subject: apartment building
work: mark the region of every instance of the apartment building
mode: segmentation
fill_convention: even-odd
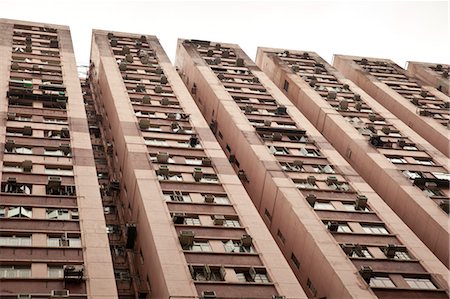
[[[178,40],[176,67],[201,111],[262,217],[309,297],[322,298],[446,298],[448,294],[447,269],[398,217],[295,106],[237,45],[198,40]]]
[[[291,50],[259,48],[256,62],[262,69],[288,97],[291,101],[328,140],[364,179],[447,267],[449,267],[449,229],[448,225],[449,201],[449,186],[450,176],[448,168],[450,160],[380,104],[315,53]]]
[[[446,64],[430,63],[421,62],[409,61],[407,66],[407,70],[411,75],[420,80],[442,92],[448,96],[449,94],[449,89],[450,81],[449,77],[450,65]]]
[[[111,229],[109,235],[111,244],[124,244],[127,262],[122,265],[131,281],[130,288],[154,298],[307,298],[291,269],[258,214],[239,179],[236,175],[185,86],[163,50],[157,38],[153,36],[95,30],[92,37],[91,62],[89,74],[89,83],[95,108],[90,114],[101,120],[100,131],[109,167],[109,181],[103,181],[113,187],[112,203],[117,211],[116,229]]]
[[[392,61],[387,59],[358,57],[339,55],[335,55],[333,64],[343,75],[354,82],[374,99],[384,106],[393,114],[445,155],[450,158],[449,136],[450,104],[450,99],[448,95],[429,85],[415,78],[410,74]]]
[[[0,19],[0,140],[0,177],[1,181],[0,206],[0,298],[6,298],[117,298],[113,271],[95,166],[89,135],[81,90],[77,73],[69,28],[65,26]]]

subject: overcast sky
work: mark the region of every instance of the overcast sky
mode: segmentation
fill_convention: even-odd
[[[70,25],[78,65],[87,65],[89,61],[91,28],[157,35],[171,60],[175,61],[176,42],[177,38],[192,38],[239,44],[251,58],[255,58],[257,46],[262,46],[301,50],[314,51],[331,63],[333,54],[344,54],[374,57],[390,58],[404,67],[407,60],[416,61],[450,63],[449,1],[229,1],[168,1],[136,0],[132,1],[104,0],[51,1],[47,0],[0,0],[0,18],[5,18]]]

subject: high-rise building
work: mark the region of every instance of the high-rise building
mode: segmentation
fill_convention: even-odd
[[[294,104],[356,170],[445,265],[449,266],[449,184],[450,180],[449,167],[450,160],[351,81],[343,76],[316,53],[290,50],[260,48],[258,52],[257,63]]]
[[[0,298],[97,298],[109,299],[117,296],[96,171],[69,28],[64,26],[0,19],[0,142],[0,176],[1,182],[0,205]]]
[[[416,79],[405,70],[390,60],[377,58],[368,58],[339,55],[335,55],[334,60],[334,66],[345,76],[354,82],[374,99],[385,107],[394,115],[415,131],[445,155],[450,158],[450,148],[449,143],[450,99],[448,95],[429,85]]]
[[[89,83],[94,104],[91,115],[99,115],[102,125],[99,136],[105,139],[104,143],[108,148],[108,157],[110,182],[116,191],[111,194],[113,205],[117,208],[116,229],[111,229],[110,241],[124,249],[127,259],[122,268],[134,285],[128,286],[145,299],[148,293],[154,298],[307,298],[296,278],[251,201],[189,93],[155,36],[93,30]]]
[[[417,62],[409,61],[407,68],[408,72],[418,79],[433,87],[447,95],[449,95],[449,91],[450,79],[449,80],[450,65],[433,63]],[[449,106],[445,108],[450,108]]]
[[[310,297],[318,298],[448,298],[448,270],[357,173],[295,106],[237,45],[197,40],[178,40],[176,65],[180,74],[248,192],[259,212],[298,278]],[[328,107],[337,117],[341,117],[334,108]],[[315,73],[315,66],[308,67],[308,72]],[[317,111],[324,121],[323,113]],[[322,121],[321,126],[330,125]],[[283,88],[288,89],[289,81]],[[447,216],[437,208],[437,212]]]

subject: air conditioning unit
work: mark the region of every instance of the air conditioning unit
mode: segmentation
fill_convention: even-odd
[[[355,209],[359,210],[363,210],[366,209],[367,205],[368,197],[364,195],[357,195],[357,197],[355,203]]]
[[[70,144],[66,143],[61,143],[59,147],[59,148],[66,156],[71,153],[71,151]]]
[[[361,102],[357,102],[354,107],[356,107],[354,108],[358,111],[361,111],[362,107],[362,103]]]
[[[297,65],[295,64],[291,66],[292,71],[294,72],[298,72],[300,69],[301,68]]]
[[[391,132],[391,130],[389,126],[383,126],[382,128],[382,132],[387,135]]]
[[[280,105],[278,106],[277,106],[276,110],[276,114],[279,115],[285,115],[287,113],[287,109],[284,105]]]
[[[50,42],[50,48],[58,48],[59,46],[58,40],[56,39],[51,39]]]
[[[376,114],[372,113],[370,113],[368,117],[370,121],[374,122],[375,120],[376,122],[377,118]]]
[[[406,146],[406,141],[403,139],[399,139],[397,142],[397,143],[400,148],[404,148],[402,147]]]
[[[361,96],[358,94],[354,94],[353,98],[355,102],[356,101],[358,102],[361,101]]]
[[[286,296],[277,295],[273,295],[272,298],[273,299],[286,299]]]
[[[194,241],[194,237],[195,235],[193,231],[180,231],[179,236],[179,240],[181,245],[184,246],[190,246],[192,245]]]
[[[120,62],[119,66],[119,70],[122,71],[126,71],[127,69],[127,63],[125,61],[121,61],[123,62]]]
[[[213,221],[215,226],[216,225],[222,226],[225,222],[225,217],[222,215],[215,215],[213,217],[214,221]]]
[[[219,80],[221,80],[225,79],[225,77],[223,73],[219,73],[217,76]]]
[[[221,53],[221,57],[224,58],[229,58],[230,52],[227,50],[223,50]]]
[[[316,202],[317,198],[314,194],[307,194],[306,197],[307,202],[309,203],[311,207],[315,207],[314,206]]]
[[[194,168],[193,176],[196,181],[200,181],[203,177],[203,172],[201,168]]]
[[[422,116],[430,116],[432,114],[429,110],[423,109],[419,109],[419,115]]]
[[[348,108],[348,101],[344,99],[340,101],[339,105],[339,109],[342,110],[347,110]]]
[[[71,265],[67,266],[67,265],[63,267],[64,271],[64,280],[67,282],[80,282],[83,280],[84,274],[84,266],[80,265]]]
[[[160,175],[166,176],[169,175],[169,169],[167,165],[160,165],[158,171],[157,169],[157,174]]]
[[[202,165],[207,166],[208,166],[208,167],[212,165],[212,163],[211,159],[207,157],[203,157],[202,160]]]
[[[160,75],[163,74],[163,71],[161,67],[157,67],[155,70],[155,73]]]
[[[167,163],[169,158],[169,154],[166,152],[159,152],[156,157],[157,158],[157,162],[160,163]]]
[[[205,202],[209,203],[213,203],[214,202],[214,198],[215,198],[213,194],[207,194],[203,197],[205,198]]]
[[[363,279],[368,283],[370,283],[370,280],[372,276],[373,271],[371,267],[369,266],[361,266],[359,272]]]
[[[245,108],[245,112],[247,113],[251,113],[254,109],[252,105],[246,105]]]
[[[60,136],[62,138],[68,138],[70,137],[70,133],[68,128],[67,127],[63,127],[62,129],[61,127]]]
[[[339,227],[339,226],[338,222],[334,221],[329,221],[327,226],[330,231],[333,232],[337,232],[337,231]]]
[[[252,245],[252,237],[250,235],[246,234],[244,234],[243,236],[242,234],[241,241],[241,246],[248,247]]]
[[[228,159],[230,163],[234,163],[236,160],[236,156],[234,154],[230,154],[229,159]]]
[[[197,135],[191,135],[190,140],[189,138],[189,143],[191,147],[195,147],[199,142]]]
[[[146,53],[145,55],[142,55],[138,58],[140,58],[141,64],[145,65],[149,63],[149,57]]]
[[[30,299],[32,298],[31,295],[32,294],[18,294],[17,297],[19,299]]]
[[[366,58],[362,58],[360,62],[363,66],[364,65],[368,64],[368,60]]]
[[[332,100],[336,99],[337,95],[338,94],[334,91],[328,91],[327,98],[328,99]]]
[[[241,58],[237,58],[236,62],[236,66],[239,67],[243,67],[244,65],[244,60]]]
[[[166,76],[164,75],[162,75],[160,79],[160,83],[163,84],[167,84],[168,82],[168,80]]]
[[[158,85],[158,87],[157,85],[154,89],[155,93],[162,93],[163,91],[162,87]]]
[[[133,63],[134,60],[132,55],[131,54],[127,54],[125,57],[125,60],[129,63]]]
[[[168,98],[162,98],[160,102],[162,106],[166,106],[170,105],[170,102]]]
[[[70,293],[69,290],[52,290],[51,293],[51,298],[68,298]]]
[[[32,135],[32,130],[31,126],[24,126],[23,131],[23,135],[30,136]]]
[[[22,167],[25,172],[30,172],[32,169],[33,164],[31,160],[24,160],[22,163]]]
[[[217,297],[215,291],[202,291],[201,295],[201,299],[216,299]]]
[[[282,134],[278,132],[276,132],[272,134],[272,137],[273,141],[281,141],[282,139]]]
[[[440,200],[439,206],[440,208],[448,214],[449,214],[450,210],[450,204],[449,200],[442,200],[441,202]]]
[[[173,223],[176,224],[184,224],[184,221],[186,217],[185,213],[174,213],[172,219]]]
[[[317,78],[313,77],[309,83],[310,86],[312,87],[316,86],[317,82]]]
[[[56,188],[61,186],[61,177],[57,176],[49,176],[47,186],[50,188]]]
[[[139,122],[139,126],[141,130],[145,130],[149,128],[150,126],[150,120],[146,119],[140,119]]]
[[[424,98],[426,98],[428,94],[429,93],[425,90],[421,90],[420,95]]]
[[[145,104],[150,104],[151,102],[150,96],[146,95],[144,95],[142,99],[142,103]]]
[[[244,170],[239,170],[238,173],[238,178],[242,181],[248,182],[248,179]]]
[[[122,52],[121,50],[123,56],[124,55],[125,55],[130,53],[130,49],[129,47],[125,45],[125,46],[122,47]]]
[[[353,252],[354,246],[355,248],[354,244],[342,244],[341,247],[346,255],[349,256],[351,256],[349,255]]]
[[[16,113],[12,112],[8,112],[7,115],[7,120],[13,121],[13,119],[14,121],[16,117]]]
[[[307,182],[310,184],[315,184],[316,180],[316,177],[314,176],[308,176],[307,178]]]
[[[214,51],[210,49],[207,51],[207,57],[212,57],[214,53]]]
[[[15,147],[15,141],[13,140],[6,140],[5,147],[5,148],[8,152],[12,151]]]
[[[115,36],[114,35],[112,32],[108,32],[107,34],[107,38],[110,39],[111,39]]]
[[[331,185],[337,183],[338,181],[337,177],[335,176],[328,176],[326,181],[327,185]]]
[[[110,45],[113,47],[116,47],[117,45],[118,40],[116,38],[112,38],[110,41]]]
[[[219,57],[215,57],[214,60],[214,64],[217,65],[221,63],[221,58]]]
[[[384,254],[389,258],[394,258],[397,251],[397,246],[394,244],[388,244],[388,246],[384,247],[383,250]]]

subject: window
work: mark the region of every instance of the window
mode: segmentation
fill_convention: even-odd
[[[68,236],[64,235],[62,236],[48,236],[47,241],[47,246],[52,247],[81,247],[81,240],[80,236]]]
[[[0,246],[31,246],[31,236],[24,236],[11,235],[7,236],[0,236]]]
[[[3,168],[3,172],[23,172],[24,170],[20,164],[10,164],[4,163]]]
[[[433,161],[430,159],[421,159],[415,158],[416,163],[423,165],[431,165],[429,166],[435,165]]]
[[[372,287],[382,287],[391,288],[395,288],[395,285],[389,277],[374,276],[376,277],[370,277],[370,281],[369,285]]]
[[[296,187],[300,189],[318,189],[318,186],[313,182],[309,182],[306,180],[296,180],[295,183]]]
[[[334,169],[329,165],[312,165],[313,168],[315,172],[320,173],[335,173]]]
[[[51,278],[62,278],[64,277],[64,273],[63,266],[48,266],[48,277]]]
[[[164,193],[164,199],[167,201],[173,201],[188,202],[192,202],[192,200],[189,194],[183,193],[179,191],[174,191],[170,193]]]
[[[200,182],[207,183],[218,183],[219,181],[219,179],[217,175],[213,174],[203,174],[203,176],[200,180]]]
[[[144,142],[146,145],[163,146],[168,146],[168,144],[166,140],[160,139],[149,139],[145,138],[144,141]]]
[[[11,151],[7,150],[6,151],[6,152],[22,154],[33,154],[33,152],[32,148],[28,147],[20,146],[15,146]]]
[[[426,278],[405,278],[405,280],[411,288],[416,289],[437,289],[437,288],[430,279]]]
[[[192,225],[199,226],[201,225],[200,219],[198,217],[194,216],[189,216],[184,218],[184,224],[188,225]]]
[[[434,172],[432,173],[437,179],[450,181],[450,174],[448,173],[444,173]]]
[[[421,177],[420,173],[416,171],[412,171],[404,170],[402,173],[409,179],[413,180],[417,178],[421,178]]]
[[[314,297],[315,296],[317,295],[317,290],[313,284],[312,283],[310,279],[308,277],[307,282],[307,286],[309,290],[310,290]]]
[[[200,158],[185,158],[185,163],[191,165],[202,165],[202,159]]]
[[[240,224],[239,220],[235,219],[225,219],[225,220],[223,225],[227,227],[240,227]]]
[[[286,79],[284,82],[283,89],[286,91],[288,91],[289,87],[289,83]]]
[[[248,270],[241,270],[235,269],[236,278],[237,278],[239,282],[246,282],[265,283],[269,283],[270,281],[264,269],[260,269],[254,270],[256,269],[252,268]]]
[[[226,252],[233,252],[250,253],[254,253],[255,251],[253,247],[254,246],[244,246],[239,242],[241,241],[234,240],[230,240],[228,241],[222,241]]]
[[[288,149],[284,147],[280,147],[270,146],[269,148],[272,153],[278,155],[286,155],[290,154],[289,150]]]
[[[198,252],[208,252],[212,251],[212,250],[208,241],[194,241],[193,244],[188,250]]]
[[[70,209],[46,209],[47,220],[48,219],[66,220],[73,219],[78,219],[78,210],[76,209],[68,210]]]
[[[344,224],[340,223],[339,225],[338,223],[338,227],[337,232],[343,232],[348,233],[352,232],[351,228],[346,224]]]
[[[3,192],[10,193],[29,194],[31,194],[32,190],[32,185],[30,184],[17,183],[14,179],[14,181],[10,181],[5,183],[2,183],[1,187],[1,191]]]
[[[395,252],[394,259],[403,260],[411,260],[411,258],[409,254],[407,253],[409,252],[403,251],[398,251],[398,250]]]
[[[314,149],[305,148],[302,148],[301,147],[300,152],[303,156],[312,157],[316,157],[320,156],[320,152],[318,150]]]
[[[316,201],[314,205],[314,209],[323,210],[335,210],[334,206],[330,203],[332,202],[320,202]]]
[[[350,186],[347,183],[343,182],[338,182],[334,183],[328,184],[328,187],[333,190],[340,191],[348,191],[350,190]]]
[[[366,233],[375,234],[389,234],[388,230],[382,225],[376,225],[366,224],[362,224],[361,226]]]
[[[7,207],[5,210],[6,217],[9,218],[32,218],[32,208],[26,207]]]
[[[300,263],[296,256],[295,256],[293,252],[291,255],[291,261],[293,262],[297,269],[301,268],[300,267]]]
[[[278,228],[277,233],[277,237],[281,240],[284,245],[286,241],[286,240],[284,236],[280,230]]]
[[[361,207],[358,209],[356,209],[356,207],[355,203],[345,202],[342,203],[345,209],[345,210],[350,211],[366,211],[364,212],[370,211],[368,207],[367,206],[363,208]]]
[[[174,173],[170,173],[166,175],[164,175],[158,174],[158,178],[159,180],[172,181],[183,181],[182,175],[180,174]]]
[[[225,272],[224,268],[211,268],[207,265],[203,266],[193,266],[191,265],[189,266],[192,278],[197,281],[223,281],[225,277]]]
[[[354,247],[350,255],[352,257],[370,258],[372,258],[373,257],[369,251],[368,250],[366,246],[362,246],[358,245]]]
[[[214,202],[218,204],[230,204],[230,202],[227,196],[225,195],[214,195]]]
[[[283,170],[288,171],[300,172],[304,170],[299,164],[294,163],[282,162],[281,165]]]
[[[404,158],[400,157],[387,157],[392,163],[397,164],[406,164],[407,162]]]
[[[52,156],[71,156],[71,154],[69,151],[66,155],[63,150],[55,149],[46,148],[45,150],[44,148],[44,155]]]
[[[52,175],[74,175],[73,169],[71,168],[62,168],[58,167],[46,166],[45,169],[45,174]]]
[[[31,266],[27,266],[7,265],[1,265],[0,268],[0,278],[30,278],[31,276]]]

